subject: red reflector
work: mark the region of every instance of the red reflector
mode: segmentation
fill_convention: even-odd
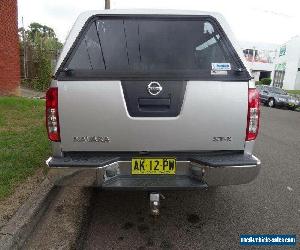
[[[47,91],[46,96],[46,123],[48,135],[48,138],[52,141],[60,141],[59,117],[58,114],[58,88],[56,87],[52,87]]]
[[[259,107],[259,92],[254,88],[249,88],[248,91],[248,110],[247,123],[246,140],[248,141],[256,139],[258,133],[259,127],[260,112]]]

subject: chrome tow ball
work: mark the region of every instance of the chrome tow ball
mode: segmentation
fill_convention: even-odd
[[[156,216],[158,216],[160,212],[159,208],[160,206],[160,197],[165,198],[162,194],[158,193],[150,193],[150,209],[151,215]]]

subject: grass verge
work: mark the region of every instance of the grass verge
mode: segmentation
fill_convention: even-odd
[[[15,186],[26,178],[34,173],[36,169],[45,166],[44,162],[46,158],[50,153],[50,145],[48,141],[44,124],[44,100],[20,98],[18,97],[0,97],[0,200],[11,194]]]
[[[300,90],[286,90],[287,92],[291,94],[295,94],[300,95]]]

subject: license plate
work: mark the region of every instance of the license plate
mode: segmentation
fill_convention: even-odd
[[[153,175],[151,174],[157,175],[161,175],[165,174],[170,175],[174,175],[176,171],[176,159],[174,158],[132,158],[132,170],[131,172],[133,175],[138,174]]]

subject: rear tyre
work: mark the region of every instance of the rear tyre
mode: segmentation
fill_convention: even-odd
[[[268,103],[267,103],[269,107],[273,108],[274,106],[275,108],[275,102],[274,98],[270,98],[268,101]]]
[[[296,107],[289,107],[290,110],[295,111]]]

